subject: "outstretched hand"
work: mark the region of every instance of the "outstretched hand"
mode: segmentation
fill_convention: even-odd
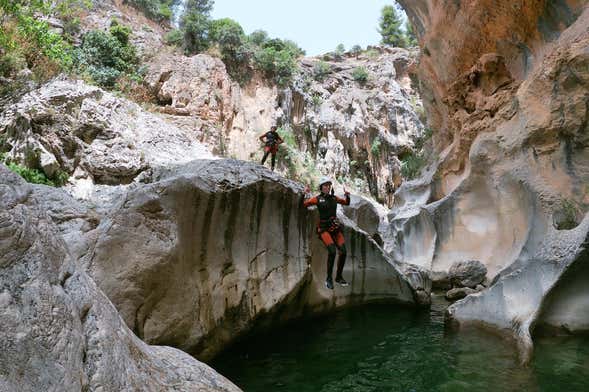
[[[309,185],[306,185],[304,189],[304,193],[306,194],[310,193],[310,189]]]
[[[344,194],[349,195],[350,193],[345,187],[345,185],[343,188]]]

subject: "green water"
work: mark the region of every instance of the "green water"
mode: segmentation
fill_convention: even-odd
[[[290,391],[297,392],[356,391],[360,392],[425,391],[589,391],[589,337],[545,338],[537,342],[534,361],[527,368],[518,365],[513,342],[480,330],[473,330],[445,334],[443,322],[443,304],[439,300],[430,311],[419,311],[387,305],[376,305],[345,310],[327,317],[295,322],[275,330],[248,338],[224,353],[213,362],[212,366],[247,392]]]

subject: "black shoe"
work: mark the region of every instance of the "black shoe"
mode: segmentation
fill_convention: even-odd
[[[326,288],[332,290],[334,289],[332,277],[328,277],[325,282],[325,284]]]
[[[337,283],[341,286],[345,287],[349,285],[347,281],[342,277],[336,278],[336,283]]]

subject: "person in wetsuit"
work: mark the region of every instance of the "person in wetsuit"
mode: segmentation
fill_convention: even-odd
[[[278,146],[283,143],[283,139],[278,135],[276,126],[272,126],[270,131],[260,136],[259,139],[261,141],[265,144],[264,149],[265,153],[262,159],[261,163],[263,166],[269,154],[272,154],[271,168],[274,172],[276,156],[278,150]]]
[[[327,277],[325,283],[326,288],[333,290],[333,284],[332,273],[336,255],[336,251],[339,250],[339,256],[337,266],[335,282],[343,286],[347,286],[348,284],[342,275],[343,270],[346,258],[346,252],[345,241],[341,227],[336,215],[337,208],[337,204],[350,205],[350,194],[344,187],[345,199],[335,196],[332,188],[332,183],[329,178],[323,177],[320,181],[319,189],[321,193],[317,196],[313,197],[309,197],[310,189],[307,185],[305,189],[305,196],[304,207],[316,205],[319,211],[320,219],[317,226],[317,231],[320,238],[327,248],[328,252],[327,265]]]

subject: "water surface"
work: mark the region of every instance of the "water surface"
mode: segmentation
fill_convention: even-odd
[[[266,392],[270,391],[303,392],[355,391],[359,392],[430,391],[589,391],[589,337],[546,338],[538,340],[534,360],[530,366],[524,368],[518,364],[513,341],[482,330],[469,330],[458,333],[444,332],[443,317],[444,303],[439,298],[429,312],[388,305],[373,305],[343,310],[325,317],[298,321],[271,331],[249,337],[224,353],[213,362],[212,366],[247,392]]]

